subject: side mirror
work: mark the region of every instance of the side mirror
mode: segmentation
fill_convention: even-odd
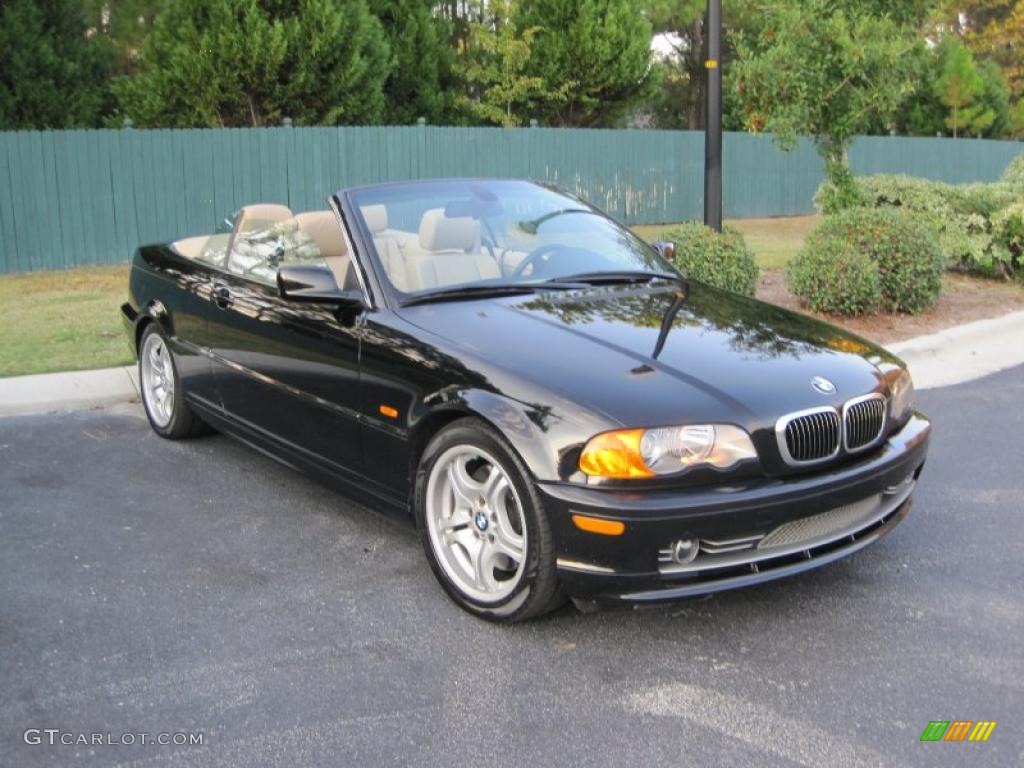
[[[332,272],[328,267],[321,265],[285,265],[278,268],[277,281],[281,297],[295,302],[331,304],[354,308],[363,304],[362,297],[358,291],[346,291],[339,288]]]
[[[663,241],[652,242],[650,246],[664,258],[670,261],[673,260],[675,248],[673,241]]]

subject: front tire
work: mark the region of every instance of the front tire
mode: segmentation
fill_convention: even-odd
[[[167,339],[157,325],[151,324],[145,330],[140,340],[138,360],[140,389],[146,414],[152,429],[160,436],[169,439],[178,439],[197,436],[210,431],[208,426],[192,412],[184,398],[184,390],[177,372]]]
[[[535,617],[555,609],[564,599],[557,578],[552,537],[543,506],[521,461],[498,433],[478,419],[466,418],[449,425],[429,442],[421,458],[416,478],[414,512],[423,547],[436,578],[451,598],[466,611],[492,621],[511,623]]]

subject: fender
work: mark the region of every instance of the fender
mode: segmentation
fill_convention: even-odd
[[[608,421],[566,402],[544,407],[493,391],[478,388],[450,389],[436,393],[425,399],[426,413],[411,426],[414,433],[426,427],[431,434],[430,425],[438,421],[449,422],[461,416],[475,416],[487,422],[509,442],[536,481],[560,482],[585,479],[578,467],[579,454],[588,438],[608,428]],[[420,443],[414,436],[413,444]]]

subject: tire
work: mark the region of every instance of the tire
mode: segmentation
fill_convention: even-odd
[[[423,548],[437,580],[455,603],[474,615],[494,622],[513,623],[540,616],[557,608],[565,599],[557,579],[553,541],[543,504],[524,465],[500,434],[477,418],[464,418],[449,425],[431,439],[422,454],[416,476],[414,513]]]
[[[166,336],[156,324],[150,324],[143,333],[139,343],[138,364],[140,389],[145,412],[152,428],[159,436],[168,439],[178,439],[194,437],[210,432],[210,428],[192,411],[184,398],[184,392]]]

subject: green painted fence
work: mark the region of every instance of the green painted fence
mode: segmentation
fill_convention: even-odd
[[[429,126],[191,130],[121,130],[0,133],[0,273],[124,261],[138,244],[212,232],[224,217],[248,202],[282,202],[296,211],[323,208],[326,196],[339,187],[388,180],[450,176],[525,177],[556,181],[629,223],[664,223],[702,216],[703,133],[674,131],[462,128]],[[724,205],[726,217],[778,216],[811,212],[813,194],[822,177],[822,165],[811,143],[803,140],[793,153],[780,152],[766,135],[726,134],[724,149]],[[996,179],[1012,157],[1024,150],[1020,143],[970,140],[865,137],[856,142],[850,156],[857,173],[900,172],[957,182]]]

